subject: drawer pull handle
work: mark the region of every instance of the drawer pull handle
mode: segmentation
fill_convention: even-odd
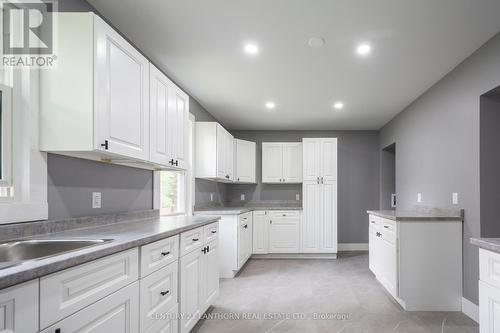
[[[195,242],[199,241],[199,238],[193,238],[192,241]]]
[[[375,224],[375,221],[371,221],[372,224]]]
[[[168,252],[161,252],[162,257],[163,256],[166,256],[170,254],[170,251],[166,251]]]
[[[286,217],[286,214],[282,214],[283,217]]]
[[[171,292],[168,290],[166,291],[161,292],[159,293],[163,296],[165,296]]]
[[[61,329],[60,328],[56,328],[58,329],[55,329],[54,333],[61,333]]]
[[[206,254],[207,250],[207,248],[205,247],[200,251],[204,253],[202,254]]]
[[[389,227],[390,226],[385,226],[384,224],[384,228],[388,229]]]
[[[211,232],[212,234],[216,234],[218,232],[216,230],[212,230]]]
[[[210,252],[210,249],[208,245],[207,248],[207,253]]]

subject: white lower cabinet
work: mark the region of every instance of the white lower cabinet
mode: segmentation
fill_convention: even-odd
[[[237,215],[223,215],[219,224],[220,237],[219,250],[220,255],[219,260],[219,269],[220,277],[225,278],[233,278],[237,273],[245,264],[252,254],[252,231],[253,227],[252,216],[252,211]]]
[[[462,295],[462,221],[395,221],[377,216],[369,215],[369,267],[381,284],[400,304],[406,311],[461,311]]]
[[[300,212],[294,212],[274,211],[270,213],[269,238],[269,253],[299,253],[300,243]]]
[[[139,333],[139,285],[137,281],[128,286],[94,303],[74,314],[64,319],[43,331],[43,333],[75,333],[79,332],[94,333],[105,333],[116,332]]]
[[[38,332],[39,316],[39,287],[38,280],[28,282],[14,286],[0,291],[0,332],[5,333],[33,333]]]
[[[143,333],[178,333],[178,305],[177,305],[167,313],[162,317],[155,321],[155,323],[146,331]]]
[[[500,333],[500,253],[493,252],[483,249],[479,249],[480,267],[479,296],[479,311],[480,333]]]
[[[189,252],[180,258],[180,269],[179,278],[180,290],[179,305],[180,309],[179,332],[186,333],[190,331],[195,325],[203,314],[215,300],[219,293],[219,275],[218,252],[218,240],[210,236],[211,241],[207,243],[204,235],[214,235],[211,231],[218,230],[216,223],[203,227],[201,241],[202,245]],[[183,238],[183,234],[181,234],[181,241]]]

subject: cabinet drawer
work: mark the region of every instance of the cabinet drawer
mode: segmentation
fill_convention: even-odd
[[[217,239],[218,237],[218,227],[219,223],[217,222],[205,226],[203,227],[204,239],[204,244],[205,244]]]
[[[176,261],[140,280],[140,322],[141,332],[144,332],[155,325],[158,320],[155,316],[167,313],[168,310],[177,305],[178,293],[178,262]]]
[[[167,313],[166,313],[165,317],[162,317],[156,320],[154,324],[144,333],[178,333],[178,305],[176,305]]]
[[[480,280],[481,280],[495,287],[500,289],[500,254],[483,249],[479,249],[480,267]]]
[[[246,213],[241,214],[238,216],[238,220],[239,224],[244,223],[249,223],[252,219],[252,212],[248,212]]]
[[[11,333],[33,333],[38,332],[39,306],[39,284],[37,279],[29,282],[14,286],[0,291],[0,332]]]
[[[178,235],[145,245],[141,247],[141,277],[144,277],[178,259],[179,255],[179,236]]]
[[[382,228],[394,232],[396,231],[396,222],[392,220],[384,219],[380,219],[379,221]]]
[[[268,214],[270,214],[270,216],[276,218],[276,217],[293,218],[299,218],[300,216],[300,211],[272,211]]]
[[[40,325],[43,329],[59,320],[68,316],[127,285],[138,279],[138,251],[136,248],[119,253],[49,275],[40,279]]]
[[[139,294],[138,281],[102,299],[46,329],[41,333],[79,333],[83,332],[88,333],[107,333],[116,332],[137,333],[139,329]]]
[[[181,233],[180,238],[180,256],[184,256],[192,251],[201,247],[204,241],[203,236],[203,226],[192,230]]]

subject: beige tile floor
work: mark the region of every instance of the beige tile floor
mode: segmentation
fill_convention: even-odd
[[[305,332],[309,333],[322,332],[354,333],[369,332],[443,332],[458,333],[479,331],[476,323],[461,313],[455,312],[405,312],[384,290],[369,270],[367,253],[341,253],[338,260],[250,260],[236,278],[221,280],[219,297],[207,314],[212,317],[200,321],[192,332],[235,332],[239,333],[252,332]],[[314,314],[337,314],[337,317],[320,320],[310,318]],[[287,318],[286,314],[290,315],[295,314],[309,317],[299,319]]]

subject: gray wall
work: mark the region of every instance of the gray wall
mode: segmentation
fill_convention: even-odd
[[[338,188],[338,221],[339,243],[366,243],[368,239],[368,227],[366,209],[377,209],[379,205],[379,137],[377,131],[231,131],[236,138],[257,142],[257,185],[228,185],[227,199],[233,201],[240,201],[240,194],[244,193],[248,200],[254,201],[269,200],[295,200],[295,194],[302,192],[301,185],[266,185],[261,183],[261,142],[299,142],[305,137],[338,137],[338,175],[339,179]]]
[[[498,206],[500,202],[500,123],[500,93],[490,95],[481,97],[480,112],[480,194],[481,200],[480,204],[481,224],[481,237],[500,237],[500,224],[498,216],[499,211]]]
[[[381,148],[395,142],[397,147],[396,162],[396,190],[398,197],[398,208],[408,209],[416,204],[417,192],[421,192],[424,206],[452,207],[451,202],[452,192],[459,192],[459,206],[465,209],[464,237],[463,242],[464,252],[464,297],[477,304],[478,300],[478,249],[469,242],[470,237],[480,237],[480,198],[479,129],[480,99],[481,95],[500,85],[500,34],[490,41],[430,89],[384,127],[381,131]]]
[[[48,192],[49,218],[62,218],[82,216],[138,210],[152,209],[153,196],[152,189],[152,172],[147,170],[109,164],[51,154],[48,154]],[[102,209],[92,209],[92,192],[102,192]]]

